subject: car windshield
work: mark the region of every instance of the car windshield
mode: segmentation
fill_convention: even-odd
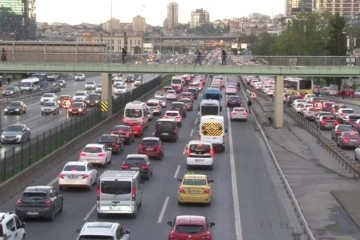
[[[175,94],[175,91],[173,90],[169,90],[168,89],[167,94]]]
[[[124,132],[129,131],[130,131],[130,128],[127,126],[115,126],[113,129],[113,131],[126,131]]]
[[[53,102],[46,102],[45,101],[44,106],[55,106],[55,103]]]
[[[16,88],[14,87],[9,86],[4,89],[10,91],[16,90]]]
[[[74,96],[85,96],[87,94],[82,92],[78,92],[74,94],[76,95]]]
[[[181,102],[186,103],[190,103],[193,102],[189,99],[182,99]]]
[[[186,234],[194,234],[201,233],[205,230],[203,226],[199,225],[176,225],[175,229],[177,230],[175,231],[181,233]]]
[[[53,94],[44,94],[43,97],[53,97]]]
[[[173,79],[172,82],[172,84],[181,84],[182,82],[182,80],[180,79]]]
[[[117,89],[126,89],[126,86],[122,85],[119,85],[118,84]]]
[[[11,131],[18,132],[23,130],[23,127],[22,126],[18,126],[14,125],[16,126],[9,126],[4,129],[4,131]]]
[[[84,106],[84,104],[79,102],[76,102],[72,103],[73,108],[74,107],[76,107],[80,108]]]
[[[100,153],[102,152],[102,148],[93,146],[91,147],[85,147],[83,150],[83,152],[90,153]]]
[[[202,178],[197,179],[195,178],[184,178],[183,180],[183,184],[186,185],[206,185],[206,179]]]
[[[64,171],[85,171],[86,169],[87,168],[83,165],[72,165],[68,164],[70,165],[66,165],[63,170]]]
[[[21,106],[21,103],[17,101],[13,101],[15,102],[11,102],[7,105],[10,106]]]
[[[147,106],[158,106],[158,103],[156,102],[147,102]]]
[[[142,110],[140,109],[126,109],[125,112],[125,117],[135,118],[139,118],[142,117]]]
[[[119,139],[118,136],[114,135],[116,136],[108,135],[104,135],[106,136],[101,136],[100,141],[101,142],[118,142]]]
[[[130,194],[131,192],[131,181],[107,181],[103,180],[105,181],[101,181],[101,192],[105,194],[114,194],[118,195],[123,194]]]
[[[188,92],[193,93],[197,92],[197,90],[195,89],[190,89],[189,87]]]
[[[164,130],[165,129],[172,129],[174,127],[174,123],[172,122],[158,121],[156,125],[157,128],[160,129]]]
[[[125,162],[124,163],[131,166],[139,166],[143,164],[146,164],[146,162],[144,158],[129,157],[131,158],[126,158]]]
[[[347,137],[354,139],[355,137],[355,139],[360,137],[360,133],[354,131],[350,131],[348,132],[344,132],[344,136]]]
[[[210,145],[206,144],[201,144],[202,143],[198,144],[191,144],[189,148],[190,152],[191,153],[195,153],[200,154],[209,153],[210,151]]]
[[[45,199],[47,197],[47,193],[43,192],[24,192],[22,196],[22,199],[26,199],[37,200]]]

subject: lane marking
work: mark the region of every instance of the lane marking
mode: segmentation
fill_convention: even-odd
[[[193,128],[190,133],[190,138],[193,134],[194,132]]]
[[[194,123],[196,126],[198,119],[198,117],[197,116]]]
[[[229,108],[228,110],[227,108],[228,127],[229,139],[230,159],[231,179],[232,190],[233,200],[234,210],[235,226],[236,240],[242,240],[243,238],[241,222],[240,208],[239,205],[238,191],[236,173],[233,144],[231,127],[230,114]]]
[[[162,208],[158,219],[158,223],[161,223],[163,219],[168,203],[170,198],[168,195],[165,199],[164,203]]]
[[[87,221],[91,215],[95,210],[96,208],[96,204],[95,204],[84,218],[83,221]]]
[[[55,178],[48,183],[47,185],[50,186],[54,185],[58,180],[58,177]]]
[[[186,153],[186,145],[183,151],[183,155],[187,154]]]
[[[174,177],[174,179],[176,179],[179,173],[181,166],[182,165],[178,165],[175,172]]]

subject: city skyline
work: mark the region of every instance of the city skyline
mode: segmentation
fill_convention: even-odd
[[[36,0],[37,21],[50,23],[57,22],[67,23],[73,25],[84,23],[98,24],[108,21],[111,17],[119,19],[122,22],[132,22],[132,18],[139,15],[145,18],[147,24],[154,26],[162,26],[163,22],[167,15],[167,5],[172,2],[178,3],[179,13],[179,23],[186,23],[190,22],[191,12],[199,8],[202,8],[210,13],[210,21],[234,18],[245,17],[253,13],[258,13],[271,16],[285,13],[285,0],[255,0],[249,1],[243,0],[237,1],[236,5],[230,0],[217,1],[209,0],[199,0],[192,2],[183,0],[179,1],[167,0],[159,0],[153,1],[150,6],[146,0],[138,0],[128,4],[126,9],[122,8],[119,0],[105,0],[101,1],[91,0],[78,0],[74,1],[66,0],[59,1],[53,0]],[[112,14],[111,11],[111,4],[112,6]]]

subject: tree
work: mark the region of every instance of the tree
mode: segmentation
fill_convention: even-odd
[[[337,13],[329,20],[330,31],[329,32],[329,39],[327,43],[326,49],[328,53],[328,55],[333,56],[345,56],[346,54],[346,22],[344,18]]]
[[[271,46],[276,40],[276,36],[270,34],[266,32],[259,34],[259,37],[256,37],[256,38],[252,44],[252,50],[253,54],[258,55],[266,56],[267,55],[271,55]]]
[[[134,54],[140,54],[141,52],[141,47],[139,46],[135,46],[133,50],[134,50]]]

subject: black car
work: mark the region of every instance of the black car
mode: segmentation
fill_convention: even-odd
[[[26,113],[27,107],[24,102],[20,101],[12,101],[8,103],[8,104],[4,109],[4,113],[5,115],[12,114],[16,114],[20,115],[24,113]]]
[[[154,136],[159,138],[162,140],[168,140],[176,142],[178,139],[178,127],[176,122],[175,119],[158,119],[156,123],[154,134]]]
[[[101,144],[105,144],[113,153],[120,153],[122,150],[123,152],[123,143],[124,145],[122,138],[117,134],[103,134],[99,139],[99,141],[97,141]]]
[[[15,212],[21,219],[28,218],[33,218],[44,217],[52,221],[53,221],[57,213],[62,212],[63,208],[63,196],[55,187],[51,186],[30,186],[25,189],[19,199],[17,200],[15,208]]]
[[[179,111],[180,115],[184,118],[186,117],[187,113],[186,106],[184,102],[172,102],[170,106],[169,110]]]
[[[2,93],[4,97],[5,96],[13,96],[19,94],[20,91],[18,87],[14,86],[5,86]]]
[[[199,92],[197,88],[189,87],[187,91],[188,92],[189,92],[193,95],[194,99],[197,99],[198,97],[198,92]]]
[[[237,96],[229,96],[227,99],[227,107],[241,107],[242,100],[239,96],[235,95]]]
[[[145,179],[149,180],[151,178],[152,174],[153,171],[151,162],[148,156],[144,154],[128,154],[122,165],[122,170],[136,170],[140,172],[140,176]]]
[[[124,143],[128,144],[132,144],[130,143],[134,142],[134,134],[130,126],[124,125],[118,125],[114,126],[111,132],[111,134],[115,134],[119,135],[123,140],[124,138]]]
[[[125,82],[128,82],[126,83],[130,82],[134,82],[135,80],[135,79],[134,75],[127,75],[125,78]]]
[[[88,96],[87,100],[86,101],[87,106],[90,107],[100,106],[101,102],[101,94],[97,93],[90,93]]]

